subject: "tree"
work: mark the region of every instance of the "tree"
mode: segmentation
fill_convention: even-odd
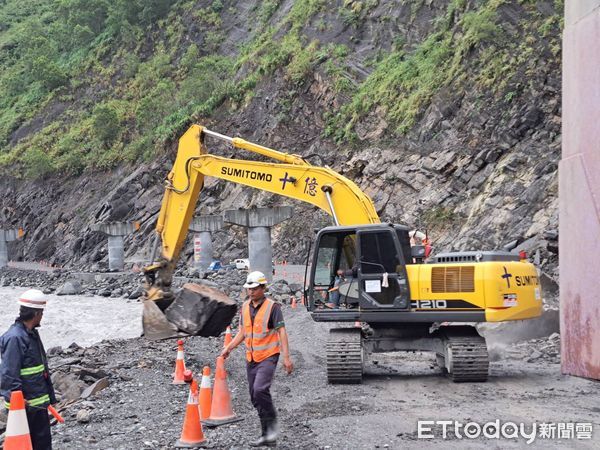
[[[66,23],[69,29],[73,30],[77,26],[88,29],[95,36],[104,30],[106,20],[108,13],[109,3],[104,0],[60,0],[58,3],[58,11]]]

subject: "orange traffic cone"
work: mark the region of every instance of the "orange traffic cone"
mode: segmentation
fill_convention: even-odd
[[[207,366],[203,368],[203,375],[201,381],[199,397],[199,402],[200,418],[203,420],[208,419],[210,415],[212,399],[212,387],[210,377],[210,368]]]
[[[224,347],[225,347],[232,341],[232,337],[231,330],[230,326],[227,326],[225,333],[224,343]]]
[[[174,376],[172,384],[185,384],[185,377],[184,373],[186,369],[185,368],[184,355],[183,344],[183,340],[178,340],[177,344],[178,344],[177,358],[176,361]]]
[[[32,445],[27,418],[25,410],[25,403],[22,391],[13,391],[11,394],[10,404],[7,422],[4,444],[4,450],[32,450]]]
[[[232,410],[231,399],[226,377],[225,362],[223,356],[217,357],[216,370],[212,398],[210,418],[202,421],[202,423],[209,427],[214,427],[243,420],[242,418],[238,418]]]
[[[291,303],[291,308],[295,309],[297,306],[297,304],[295,296],[292,296]]]
[[[181,436],[179,440],[175,444],[175,448],[198,448],[205,440],[199,415],[198,404],[198,385],[196,380],[192,380],[189,393]]]

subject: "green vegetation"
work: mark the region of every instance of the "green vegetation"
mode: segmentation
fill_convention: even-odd
[[[0,5],[0,65],[3,70],[0,79],[0,165],[23,166],[22,172],[31,177],[40,177],[55,171],[74,175],[87,168],[109,168],[120,162],[153,157],[155,150],[184,130],[195,117],[211,114],[229,94],[235,61],[219,55],[201,55],[195,43],[181,50],[180,65],[177,60],[185,30],[176,0],[119,0],[115,1],[81,0],[40,0],[27,2],[27,7],[17,0],[9,0]],[[223,38],[219,35],[221,2],[215,1],[202,14],[201,24],[214,28],[212,38],[207,38],[207,46],[214,50]],[[13,145],[8,143],[16,129],[32,120],[36,122],[37,133],[30,134]],[[153,36],[150,51],[146,50],[148,31],[158,23],[161,37]],[[56,108],[57,104],[68,104],[69,108]]]
[[[368,12],[379,4],[379,0],[344,0],[339,11],[340,16],[344,24],[350,26],[357,27],[366,16]]]
[[[454,85],[459,89],[469,86],[489,93],[510,102],[516,94],[515,90],[506,92],[518,71],[526,67],[531,71],[535,70],[534,44],[542,38],[551,38],[553,47],[561,44],[558,34],[562,26],[562,9],[557,9],[556,14],[542,20],[535,9],[535,2],[520,1],[530,13],[522,23],[522,35],[509,34],[499,23],[498,9],[510,0],[482,0],[474,10],[467,10],[470,2],[463,0],[450,0],[445,15],[438,18],[436,29],[414,49],[407,49],[401,37],[395,42],[390,53],[375,65],[373,72],[358,88],[351,100],[337,113],[328,115],[328,123],[325,133],[340,142],[356,139],[354,126],[376,108],[383,109],[388,120],[395,128],[395,133],[404,134],[414,126],[434,95],[442,88]],[[413,18],[424,3],[416,2],[411,5]],[[561,7],[562,0],[556,0],[556,8]],[[556,56],[555,47],[550,48]],[[515,42],[521,42],[516,49]]]
[[[393,26],[392,6],[375,0],[345,0],[341,3],[324,0],[296,0],[290,10],[281,10],[282,0],[264,0],[244,19],[248,27],[248,40],[232,55],[226,23],[238,13],[235,2],[228,0],[8,0],[0,1],[0,168],[8,166],[30,178],[55,173],[78,174],[86,170],[108,169],[119,163],[150,159],[181,134],[190,123],[247,107],[259,86],[277,76],[280,81],[280,119],[289,112],[317,70],[341,103],[341,109],[321,112],[327,121],[325,134],[342,143],[355,140],[355,126],[370,113],[384,114],[391,132],[406,133],[415,126],[432,99],[441,88],[476,89],[506,103],[517,100],[526,85],[516,78],[534,75],[541,41],[554,57],[559,58],[563,0],[555,0],[556,15],[543,16],[530,0],[447,0],[447,10],[435,20],[430,34],[417,44],[399,34],[362,63],[370,71],[367,79],[356,77],[353,37],[344,43],[321,41],[332,29],[331,17],[336,17],[351,30],[359,29],[377,8],[377,22]],[[504,30],[498,10],[506,3],[518,4],[526,13],[522,23]],[[428,1],[411,2],[412,20],[417,20]],[[227,54],[221,48],[228,41]]]
[[[271,18],[275,12],[278,8],[282,0],[264,0],[261,5],[260,11],[258,13],[257,17],[261,25],[265,25]]]
[[[396,43],[387,57],[377,64],[373,72],[360,87],[350,103],[346,105],[340,112],[330,118],[326,133],[339,141],[354,139],[354,127],[360,119],[380,105],[384,108],[387,116],[396,127],[396,132],[405,133],[413,126],[424,107],[438,90],[459,78],[466,67],[465,58],[483,43],[499,39],[501,32],[496,22],[496,9],[503,0],[491,1],[477,10],[468,12],[464,11],[466,3],[464,0],[453,0],[450,4],[446,15],[438,20],[438,30],[430,35],[410,53],[400,43]],[[486,64],[480,60],[478,70],[485,70]],[[473,79],[473,71],[468,75]],[[460,38],[456,38],[459,30]]]
[[[437,206],[426,210],[423,214],[422,219],[425,226],[429,229],[438,229],[443,228],[450,225],[458,219],[457,215],[451,208],[442,206]]]
[[[330,78],[334,89],[336,93],[351,93],[353,84],[351,78],[345,66],[345,60],[349,53],[349,50],[347,46],[339,44],[330,44],[322,49],[319,58],[325,61],[324,66],[325,72]]]

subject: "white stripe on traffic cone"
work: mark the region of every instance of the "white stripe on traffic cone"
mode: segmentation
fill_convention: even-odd
[[[5,432],[4,450],[32,450],[32,445],[28,423],[25,408],[25,403],[22,391],[15,391],[11,393],[10,407],[8,415],[6,433]]]

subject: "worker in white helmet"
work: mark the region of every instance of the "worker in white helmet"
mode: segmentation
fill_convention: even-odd
[[[19,297],[18,302],[20,309],[18,317],[5,334],[0,337],[0,353],[1,357],[0,372],[0,395],[3,397],[8,410],[12,391],[22,391],[26,402],[26,413],[32,442],[33,450],[48,450],[52,448],[50,426],[48,414],[48,405],[56,403],[55,393],[49,372],[46,354],[40,337],[36,328],[40,326],[47,300],[45,295],[39,289],[29,289]]]
[[[250,446],[275,446],[278,435],[278,428],[276,412],[270,393],[270,389],[278,360],[282,356],[284,370],[290,375],[293,370],[293,364],[290,358],[288,338],[280,305],[272,300],[265,297],[267,279],[262,272],[255,271],[248,274],[246,282],[243,287],[247,289],[249,300],[245,301],[242,307],[239,331],[230,344],[226,346],[221,355],[226,358],[234,348],[244,341],[246,348],[247,372],[251,400],[253,405],[257,410],[261,423],[262,435]]]

